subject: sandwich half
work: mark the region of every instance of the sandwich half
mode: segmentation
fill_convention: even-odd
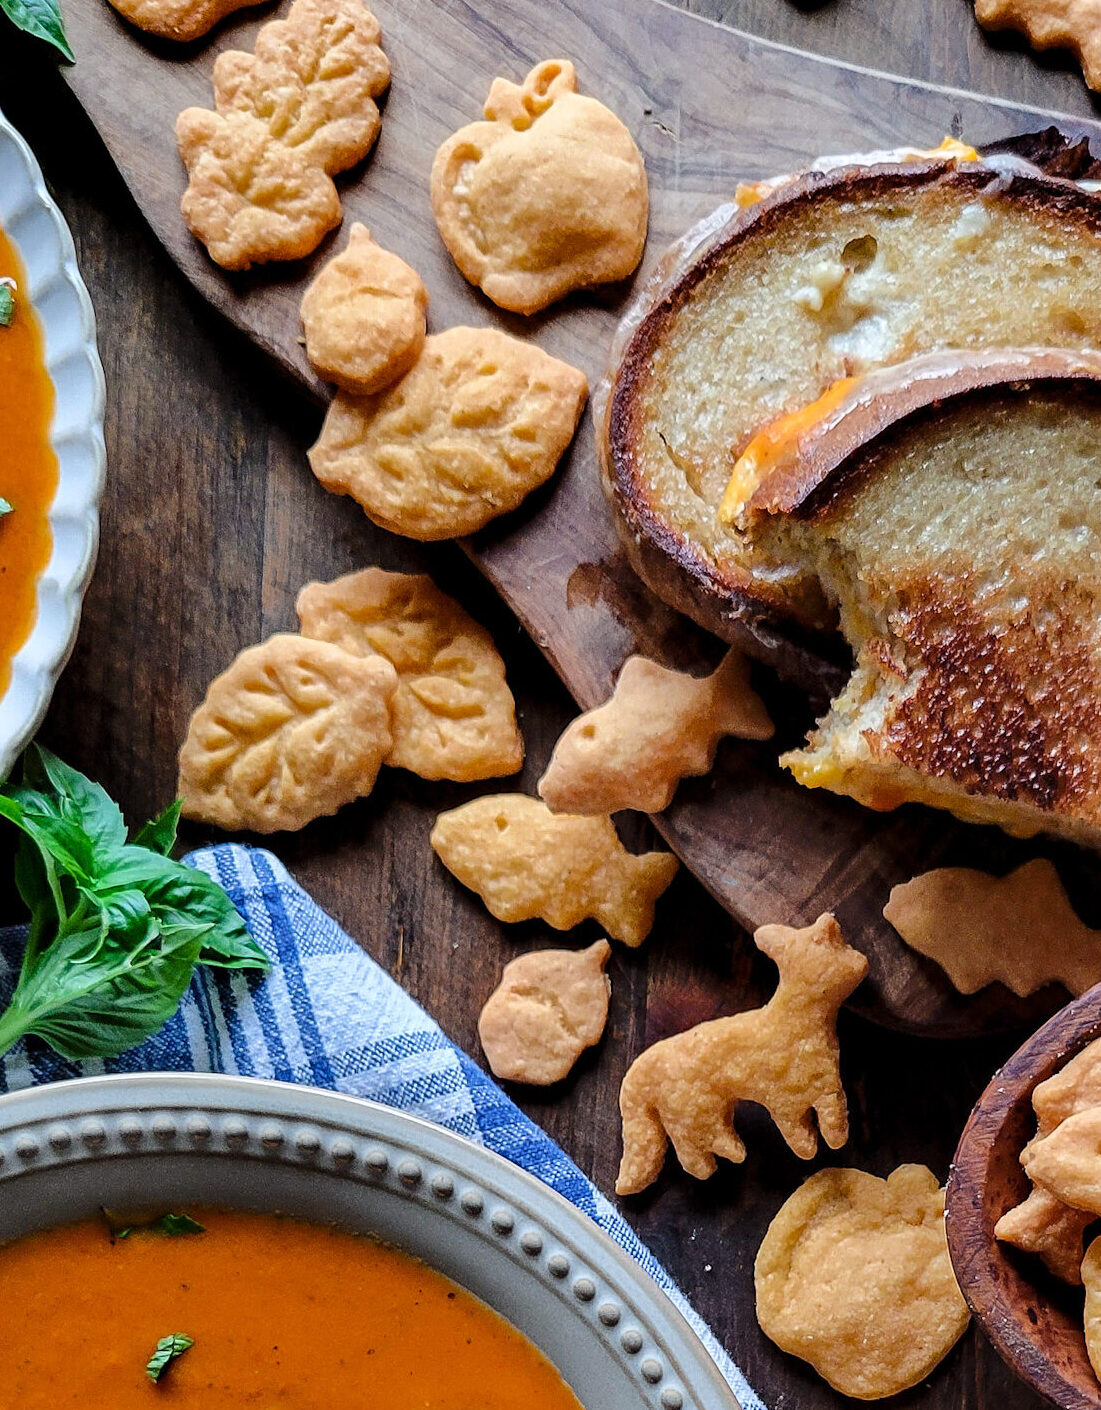
[[[936,161],[842,168],[786,181],[731,217],[687,267],[677,270],[630,333],[610,387],[600,446],[606,484],[632,564],[658,595],[725,639],[746,642],[747,629],[783,670],[786,641],[812,642],[830,626],[830,610],[818,594],[796,602],[802,589],[785,566],[752,549],[736,516],[724,522],[718,513],[734,469],[760,434],[785,416],[787,434],[826,416],[869,372],[939,350],[1045,346],[1075,349],[1101,345],[1101,200],[1067,181],[977,161]]]
[[[746,564],[783,572],[811,616],[836,620],[854,654],[854,673],[804,747],[781,759],[801,783],[842,792],[877,810],[920,801],[1024,837],[1043,831],[1101,848],[1101,353],[1029,349],[920,362],[871,377],[874,395],[858,397],[791,445],[745,502],[726,506],[740,524]]]

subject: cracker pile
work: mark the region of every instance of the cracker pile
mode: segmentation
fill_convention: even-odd
[[[265,261],[297,259],[310,253],[341,220],[341,204],[332,177],[359,163],[373,147],[382,123],[375,100],[388,86],[391,68],[380,46],[379,22],[360,0],[295,0],[286,17],[261,28],[252,53],[230,50],[219,55],[214,67],[214,109],[188,108],[179,115],[176,128],[179,151],[190,178],[180,207],[189,227],[219,265],[237,271]]]
[[[1101,981],[1101,933],[1084,925],[1072,908],[1052,862],[1035,858],[1000,879],[969,868],[944,868],[925,873],[893,889],[883,914],[909,946],[939,964],[957,990],[968,995],[993,982],[1000,982],[1022,997],[1056,981],[1076,996]]]
[[[528,315],[542,309],[574,290],[627,278],[642,258],[648,223],[647,179],[642,157],[628,129],[604,104],[580,93],[573,63],[553,59],[534,66],[521,85],[497,77],[484,105],[484,120],[463,127],[439,147],[431,172],[432,206],[441,237],[463,275],[502,308]]]
[[[231,830],[246,829],[264,833],[297,829],[370,792],[383,762],[434,778],[478,779],[518,770],[524,756],[503,665],[488,634],[427,578],[369,569],[328,584],[309,584],[299,597],[302,635],[281,634],[243,652],[209,687],[206,698],[192,718],[180,753],[178,788],[186,816]]]

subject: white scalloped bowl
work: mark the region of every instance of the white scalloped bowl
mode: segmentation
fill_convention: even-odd
[[[59,484],[49,515],[52,540],[51,557],[38,583],[36,618],[28,638],[13,658],[10,684],[0,700],[0,779],[4,778],[40,724],[76,637],[84,594],[93,571],[98,543],[98,511],[105,471],[103,428],[105,381],[97,350],[93,306],[77,268],[75,246],[63,217],[47,191],[41,171],[28,145],[0,113],[0,224],[16,248],[26,271],[27,287],[20,292],[28,297],[43,328],[47,368],[55,389],[55,406],[49,435],[59,466]]]

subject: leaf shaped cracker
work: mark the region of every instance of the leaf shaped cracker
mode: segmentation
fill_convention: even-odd
[[[497,516],[517,507],[526,495],[549,478],[573,436],[588,393],[584,374],[533,345],[494,329],[456,328],[428,337],[415,366],[400,382],[376,396],[358,398],[339,391],[329,408],[319,440],[308,454],[313,472],[328,489],[353,495],[373,521],[395,532],[426,541],[471,534]]]
[[[179,760],[179,786],[184,815],[231,830],[245,828],[260,832],[296,829],[371,791],[380,766],[390,748],[389,709],[398,680],[391,664],[379,657],[360,658],[330,644],[284,634],[244,651],[209,687],[205,700],[192,717]]]
[[[1022,1163],[1030,1179],[1048,1190],[1065,1204],[1101,1217],[1101,1107],[1093,1106],[1066,1118],[1050,1134],[1034,1139],[1021,1155]]]
[[[205,34],[222,19],[237,10],[261,3],[261,0],[109,0],[114,9],[125,18],[145,31],[166,39],[181,41],[191,41]]]
[[[605,939],[580,952],[557,949],[538,950],[521,956],[506,965],[499,985],[483,1007],[478,1024],[479,1037],[491,1070],[500,1079],[547,1086],[565,1078],[583,1051],[598,1042],[606,1024],[611,986],[604,969],[612,949]]]
[[[231,49],[219,55],[214,66],[215,106],[220,113],[241,112],[264,122],[272,138],[330,176],[350,168],[368,155],[382,125],[375,100],[391,81],[389,63],[379,44],[381,29],[374,15],[361,0],[295,0],[285,18],[268,23],[257,34],[253,53]]]
[[[1040,1257],[1054,1275],[1073,1285],[1080,1283],[1084,1232],[1095,1216],[1066,1205],[1050,1191],[1037,1185],[1023,1202],[1003,1215],[995,1226],[995,1237]],[[1051,1134],[1066,1118],[1101,1104],[1101,1040],[1095,1040],[1082,1049],[1073,1059],[1051,1077],[1036,1086],[1031,1101],[1037,1118],[1037,1141]],[[1026,1163],[1034,1141],[1021,1154],[1022,1163]]]
[[[365,225],[353,223],[346,249],[329,260],[308,288],[300,306],[308,359],[318,374],[354,394],[366,395],[382,390],[407,372],[425,344],[427,293],[417,273],[399,257],[376,244]]]
[[[328,231],[341,223],[341,207],[335,186],[323,171],[271,138],[265,124],[243,113],[222,114],[192,107],[181,112],[176,125],[177,143],[190,179],[180,206],[191,232],[205,244],[212,259],[224,268],[241,271],[256,263],[301,258],[312,251]]]
[[[626,809],[657,813],[669,806],[680,778],[709,772],[720,739],[728,733],[751,739],[768,739],[774,731],[764,706],[749,684],[748,661],[733,647],[711,675],[697,679],[636,655],[625,662],[610,701],[573,721],[556,744],[549,766],[538,785],[538,792],[552,810],[588,814],[607,814]]]
[[[653,1045],[636,1059],[623,1080],[620,1095],[624,1150],[615,1191],[633,1195],[658,1179],[670,1141],[684,1170],[702,1180],[715,1173],[717,1155],[736,1163],[745,1160],[745,1147],[731,1124],[735,1105],[743,1099],[764,1105],[790,1148],[805,1160],[816,1155],[819,1131],[829,1147],[837,1150],[848,1138],[847,1104],[840,1077],[836,1019],[841,1003],[855,990],[867,972],[867,958],[847,945],[834,917],[825,913],[803,930],[780,925],[761,926],[754,935],[755,944],[777,964],[780,982],[765,1007],[704,1023]]]
[[[647,180],[642,157],[629,131],[607,107],[590,97],[579,96],[575,67],[565,60],[537,64],[520,86],[498,77],[492,85],[483,111],[487,120],[463,127],[439,148],[431,172],[432,204],[440,234],[462,273],[500,307],[523,313],[536,312],[575,289],[629,277],[642,257],[648,222]]]
[[[1010,29],[1023,33],[1036,50],[1064,47],[1071,49],[1082,64],[1086,81],[1092,89],[1101,90],[1101,0],[976,0],[976,17],[982,25],[993,30]]]
[[[772,1222],[759,1249],[754,1268],[757,1315],[762,1329],[781,1349],[808,1361],[833,1388],[856,1399],[876,1399],[900,1392],[921,1382],[950,1350],[968,1325],[969,1313],[951,1268],[944,1223],[944,1194],[932,1172],[922,1165],[903,1165],[883,1180],[859,1170],[834,1168],[816,1172],[784,1203]]]
[[[1075,996],[1101,980],[1101,933],[1084,925],[1072,909],[1054,866],[1046,859],[1034,859],[999,879],[969,868],[947,868],[930,871],[894,888],[883,914],[909,946],[939,964],[958,991],[968,994],[999,980],[1022,997],[1052,982],[1060,982]]]
[[[392,747],[387,762],[431,779],[473,780],[515,773],[523,766],[523,745],[515,720],[514,701],[506,683],[504,665],[489,634],[426,576],[389,573],[374,567],[328,583],[312,583],[302,590],[296,606],[304,635],[336,644],[357,655],[377,653],[391,662],[398,674],[398,687],[392,703]]]
[[[458,880],[478,893],[494,917],[507,922],[541,918],[556,929],[567,930],[589,917],[596,919],[612,937],[637,947],[652,928],[656,898],[667,888],[678,868],[676,857],[662,851],[632,856],[624,847],[610,819],[551,814],[542,802],[519,793],[482,797],[439,816],[431,834],[431,846]]]

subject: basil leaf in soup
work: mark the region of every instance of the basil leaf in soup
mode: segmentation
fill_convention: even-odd
[[[6,328],[11,326],[15,311],[15,298],[13,288],[6,283],[0,282],[0,327]]]
[[[18,28],[53,45],[69,62],[75,62],[75,57],[68,42],[57,0],[0,0],[0,8]]]
[[[169,1365],[194,1345],[193,1339],[185,1334],[176,1333],[163,1337],[158,1342],[155,1350],[146,1367],[146,1374],[154,1383],[158,1382]]]

